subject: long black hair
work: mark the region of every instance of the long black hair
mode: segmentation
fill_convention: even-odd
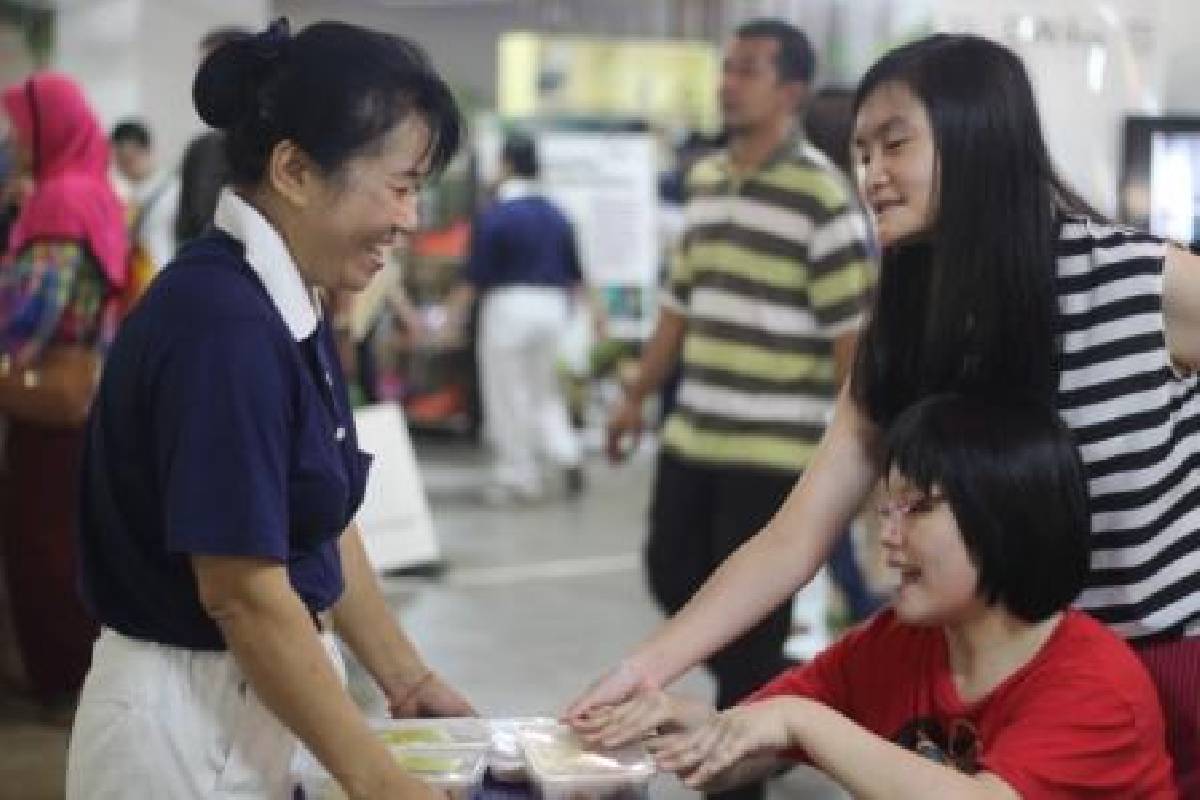
[[[206,123],[225,132],[223,140],[232,182],[251,185],[262,178],[273,146],[283,139],[291,139],[328,174],[337,174],[350,158],[372,151],[401,120],[414,113],[424,117],[431,131],[428,158],[433,173],[443,168],[458,148],[464,125],[451,91],[416,44],[401,37],[338,22],[317,22],[292,37],[286,19],[281,18],[260,34],[232,38],[210,54],[199,69],[193,85],[193,99],[199,115]]]
[[[948,391],[985,395],[1018,394],[1052,404],[1058,376],[1059,347],[1056,334],[1055,245],[1063,215],[1099,216],[1057,175],[1045,146],[1030,80],[1019,58],[1004,46],[976,36],[937,34],[889,51],[867,71],[856,91],[852,107],[856,115],[869,95],[884,84],[901,83],[922,103],[930,121],[937,160],[935,179],[936,222],[921,240],[885,249],[871,319],[860,342],[852,374],[851,395],[876,423],[886,427],[908,405],[929,394]]]

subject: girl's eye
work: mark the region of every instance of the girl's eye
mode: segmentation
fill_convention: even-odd
[[[919,498],[911,502],[909,506],[909,513],[914,514],[926,514],[933,510],[933,499],[928,495]]]
[[[896,139],[885,142],[885,150],[894,151],[900,148],[907,143],[908,139]]]

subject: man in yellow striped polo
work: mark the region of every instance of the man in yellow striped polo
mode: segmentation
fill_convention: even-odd
[[[624,436],[640,432],[643,398],[657,390],[678,360],[683,370],[676,405],[665,422],[655,482],[646,555],[651,590],[668,613],[678,611],[719,564],[770,519],[812,457],[850,360],[874,276],[866,223],[853,198],[847,179],[800,135],[797,114],[808,93],[816,59],[804,34],[787,23],[760,19],[740,26],[725,51],[719,99],[729,140],[727,148],[695,164],[686,180],[686,228],[664,297],[656,330],[644,349],[638,375],[610,421],[609,453],[618,458]],[[729,706],[781,670],[790,617],[787,605],[707,662],[718,682],[718,707]],[[722,795],[743,800],[761,797],[761,785]]]

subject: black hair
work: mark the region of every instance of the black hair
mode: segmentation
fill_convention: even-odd
[[[884,249],[872,316],[861,339],[852,374],[852,396],[876,423],[886,427],[901,410],[927,394],[952,390],[987,395],[1019,387],[1041,402],[1052,403],[1057,382],[1059,359],[1055,263],[1058,230],[1065,215],[1099,217],[1056,173],[1044,143],[1032,88],[1020,59],[1004,46],[976,36],[936,34],[889,51],[869,69],[857,88],[852,107],[856,115],[874,90],[895,82],[909,88],[929,116],[936,154],[935,221],[926,237]]]
[[[193,85],[195,107],[206,124],[224,131],[231,181],[250,185],[262,179],[272,149],[280,141],[291,140],[327,174],[334,175],[354,156],[371,152],[400,121],[412,113],[423,116],[432,132],[427,155],[431,172],[440,172],[458,149],[464,124],[450,90],[418,46],[401,37],[338,22],[319,22],[291,37],[286,19],[280,19],[263,32],[226,43],[203,62]]]
[[[220,131],[209,131],[194,138],[185,149],[180,163],[179,172],[180,177],[179,200],[174,223],[174,236],[178,246],[202,234],[212,222],[221,190],[228,179],[229,172],[228,163],[225,153],[224,136]]]
[[[805,109],[803,124],[805,136],[810,143],[824,154],[849,178],[854,175],[850,157],[850,144],[854,113],[852,109],[854,93],[851,89],[827,87],[816,91]]]
[[[783,20],[765,18],[748,21],[741,24],[735,29],[735,36],[739,38],[769,38],[777,42],[778,48],[776,63],[777,75],[782,82],[798,81],[810,84],[816,73],[816,58],[812,47],[804,32]]]
[[[511,133],[506,138],[503,145],[502,156],[515,176],[527,178],[536,178],[540,171],[540,165],[536,145],[532,137],[524,133]]]
[[[223,26],[211,30],[203,36],[200,42],[200,49],[209,54],[219,48],[232,41],[251,37],[254,32],[246,28],[238,26]]]
[[[979,577],[978,593],[990,604],[1001,604],[1012,614],[1028,622],[1042,621],[1069,605],[1083,588],[1089,571],[1090,535],[1089,499],[1083,466],[1071,434],[1052,408],[1021,398],[987,400],[945,393],[926,398],[900,414],[884,438],[884,474],[893,469],[926,494],[936,487],[943,491]]]
[[[110,142],[114,145],[126,143],[130,143],[147,149],[152,146],[152,136],[148,127],[141,119],[124,119],[113,126],[110,135]]]

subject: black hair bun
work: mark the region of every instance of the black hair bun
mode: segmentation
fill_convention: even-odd
[[[285,55],[291,40],[287,18],[280,18],[262,32],[234,39],[212,52],[201,64],[193,84],[193,103],[201,119],[207,124],[218,129],[228,129],[247,117],[257,112],[259,89]]]

